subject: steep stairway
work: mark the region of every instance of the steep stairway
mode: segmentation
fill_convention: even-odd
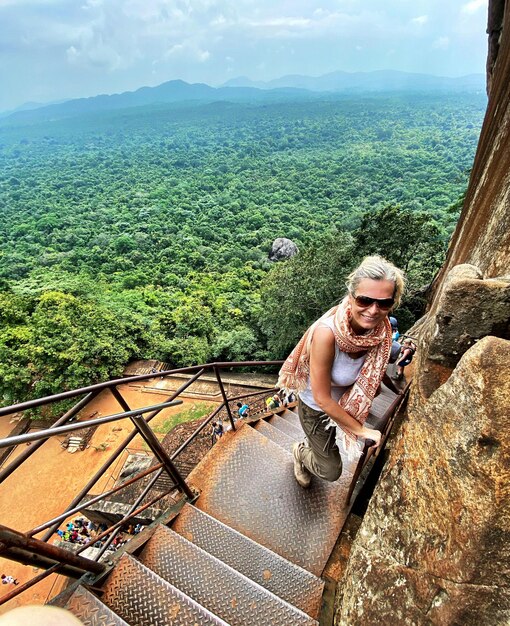
[[[187,482],[201,493],[193,505],[186,503],[170,526],[156,525],[146,543],[137,551],[123,553],[95,596],[81,584],[62,598],[60,604],[74,613],[86,626],[127,624],[131,626],[225,624],[233,626],[283,626],[318,625],[324,582],[320,577],[349,512],[345,498],[355,470],[355,462],[344,459],[344,472],[338,481],[331,483],[313,479],[309,489],[303,490],[294,479],[291,445],[304,437],[296,411],[282,408],[258,422],[239,423],[237,432],[227,432],[188,477]],[[375,412],[383,415],[392,398],[388,396]]]

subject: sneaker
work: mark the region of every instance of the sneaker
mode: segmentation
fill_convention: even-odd
[[[294,475],[299,485],[304,488],[308,488],[310,484],[311,480],[311,475],[309,471],[305,468],[301,461],[300,456],[300,443],[295,443],[292,448],[292,451],[294,463]]]

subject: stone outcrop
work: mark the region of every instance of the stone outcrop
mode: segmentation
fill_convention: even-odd
[[[290,258],[298,253],[298,248],[295,243],[291,240],[286,238],[276,238],[273,243],[269,255],[269,260],[274,261],[278,261]]]
[[[510,572],[500,564],[510,562],[510,430],[508,426],[510,399],[510,378],[508,374],[510,359],[510,342],[487,336],[466,352],[446,383],[437,389],[405,425],[368,510],[353,547],[344,586],[341,607],[336,617],[337,625],[364,624],[410,625],[415,624],[505,624],[510,622]]]
[[[415,361],[415,373],[412,397],[412,401],[424,402],[436,388],[446,381],[463,354],[475,343],[485,336],[493,336],[510,340],[510,279],[505,278],[483,279],[480,270],[473,265],[463,264],[453,268],[443,282],[441,291],[437,293],[435,305],[423,319],[409,331],[410,336],[419,338],[419,348]]]

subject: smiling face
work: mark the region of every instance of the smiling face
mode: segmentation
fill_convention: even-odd
[[[367,307],[360,307],[356,302],[352,294],[349,294],[349,302],[351,306],[352,316],[350,322],[352,328],[356,334],[362,334],[376,327],[389,313],[390,309],[380,309],[376,302]],[[360,281],[355,291],[354,296],[364,296],[377,299],[387,299],[394,297],[395,285],[393,281],[385,280],[375,280],[366,278]]]

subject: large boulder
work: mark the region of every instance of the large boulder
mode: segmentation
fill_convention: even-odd
[[[447,381],[433,393],[427,401],[414,410],[401,431],[353,546],[335,622],[341,626],[386,624],[410,626],[414,624],[497,625],[510,623],[510,430],[508,426],[510,399],[510,378],[508,374],[510,359],[510,341],[486,336],[466,352]]]
[[[269,260],[274,261],[278,261],[290,258],[298,253],[298,248],[295,243],[291,240],[286,238],[276,238],[273,243],[269,255]]]

